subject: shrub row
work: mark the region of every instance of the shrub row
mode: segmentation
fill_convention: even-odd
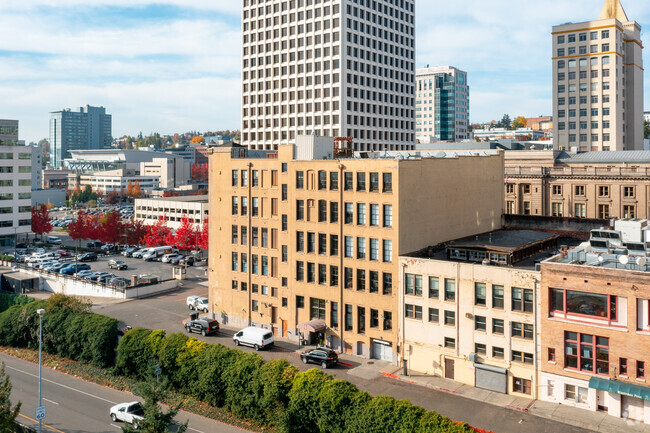
[[[34,300],[33,298],[30,298],[24,295],[19,295],[3,293],[0,293],[0,313],[6,310],[10,307],[16,305],[25,305]]]
[[[173,389],[218,407],[225,407],[237,416],[264,426],[270,426],[283,433],[297,433],[309,431],[325,433],[442,433],[475,432],[468,424],[458,424],[434,412],[429,412],[407,401],[385,396],[372,397],[346,381],[335,379],[319,370],[314,369],[301,373],[285,360],[279,359],[266,362],[257,354],[244,352],[217,344],[207,344],[178,332],[166,335],[165,331],[138,328],[130,331],[120,340],[114,372],[137,379],[143,379],[152,374],[157,364]]]
[[[46,313],[43,317],[43,350],[48,353],[87,363],[100,367],[109,367],[114,364],[117,339],[117,320],[104,316],[88,312],[77,312],[63,305],[54,302],[40,300],[21,305],[15,305],[0,313],[0,345],[38,349],[39,341],[39,318],[36,311],[41,308],[46,309]]]

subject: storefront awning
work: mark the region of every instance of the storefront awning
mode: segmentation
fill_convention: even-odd
[[[320,332],[326,329],[326,324],[322,320],[314,319],[313,320],[296,325],[298,329],[312,333]]]
[[[633,397],[645,400],[650,402],[650,387],[643,386],[634,384],[630,384],[618,381],[595,377],[591,377],[589,383],[589,388],[605,391],[631,397]]]

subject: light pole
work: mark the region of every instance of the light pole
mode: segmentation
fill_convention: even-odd
[[[37,312],[39,316],[39,404],[38,411],[42,410],[42,318],[45,311],[44,309],[38,309]],[[41,433],[42,427],[42,419],[44,416],[44,412],[42,416],[38,416],[39,426],[39,433]]]

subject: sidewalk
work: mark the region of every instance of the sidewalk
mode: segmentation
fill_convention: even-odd
[[[596,432],[609,433],[631,432],[650,433],[650,426],[643,423],[610,416],[603,412],[595,412],[588,410],[560,404],[528,399],[486,390],[467,385],[451,380],[410,371],[408,376],[403,376],[403,370],[393,365],[389,365],[381,369],[381,374],[387,377],[412,384],[480,401],[497,406],[526,412],[532,415],[560,422]]]

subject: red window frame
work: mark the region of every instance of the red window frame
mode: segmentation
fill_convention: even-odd
[[[556,359],[555,348],[548,348],[548,361],[551,362],[556,362]]]
[[[556,312],[557,313],[561,314],[563,318],[567,319],[578,318],[578,319],[583,318],[605,322],[609,325],[616,326],[611,324],[617,320],[618,312],[618,304],[616,295],[586,292],[575,290],[570,290],[573,292],[598,295],[607,296],[607,317],[600,317],[593,315],[583,314],[567,311],[567,289],[550,288],[549,289],[549,316],[554,318]],[[562,303],[563,301],[562,310],[553,309],[553,292],[556,291],[562,291]],[[615,305],[614,314],[612,314],[612,303]]]
[[[645,377],[645,362],[643,361],[637,360],[636,363],[636,378],[640,379],[644,379]]]
[[[577,332],[565,331],[564,340],[564,368],[571,370],[581,371],[604,376],[609,376],[610,357],[609,350],[609,338],[588,334],[584,334]],[[592,357],[587,359],[592,359],[592,369],[582,368],[583,349],[591,349]],[[567,355],[567,344],[576,344],[576,355]],[[607,361],[598,358],[599,349],[607,351]],[[575,367],[569,365],[567,361],[575,357],[576,363]],[[606,368],[603,368],[604,372],[598,372],[598,364],[606,364]],[[598,338],[607,340],[607,345],[598,344]],[[583,337],[591,337],[591,343],[583,342]],[[568,339],[571,333],[576,334],[576,339]]]
[[[628,362],[627,358],[619,358],[619,374],[622,376],[628,376]]]

